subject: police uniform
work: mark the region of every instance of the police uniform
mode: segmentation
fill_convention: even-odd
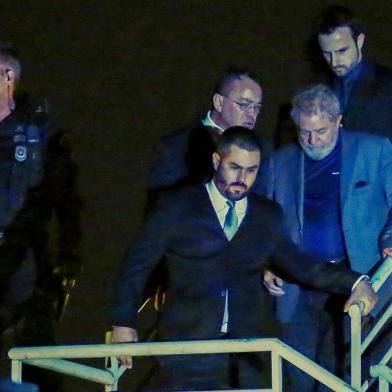
[[[62,277],[73,278],[80,268],[79,246],[80,236],[80,217],[81,203],[76,188],[77,168],[72,160],[67,136],[62,132],[52,132],[49,128],[46,113],[40,108],[32,110],[26,105],[17,105],[17,109],[0,123],[0,325],[1,331],[10,328],[16,331],[16,344],[24,346],[54,344],[54,329],[56,318],[56,305],[60,299]],[[50,257],[52,252],[49,248],[49,232],[53,233],[52,216],[56,216],[57,257]],[[54,274],[54,270],[61,271],[61,274]],[[15,328],[17,322],[22,328]]]

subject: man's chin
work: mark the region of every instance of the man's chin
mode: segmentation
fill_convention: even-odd
[[[336,76],[340,77],[344,77],[346,74],[347,76],[348,70],[345,68],[332,68],[332,69]]]
[[[252,130],[254,128],[255,124],[254,122],[246,122],[240,125],[248,129]]]
[[[230,200],[234,201],[238,201],[242,199],[247,196],[248,192],[247,188],[246,190],[230,190],[226,193],[226,197]]]
[[[316,160],[321,160],[328,156],[331,152],[330,150],[322,149],[315,149],[303,148],[305,152],[311,159]]]

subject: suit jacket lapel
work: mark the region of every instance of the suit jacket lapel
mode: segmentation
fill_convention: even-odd
[[[296,145],[295,152],[293,156],[291,168],[292,168],[291,177],[292,184],[290,188],[294,190],[294,196],[297,218],[299,225],[300,231],[302,234],[303,224],[303,213],[304,191],[304,154],[303,149]]]
[[[200,189],[200,193],[199,200],[198,204],[200,208],[200,216],[204,218],[209,222],[210,222],[215,231],[222,237],[227,241],[228,241],[223,229],[220,223],[217,215],[208,193],[207,189],[206,189],[204,184],[199,187]],[[236,234],[233,238],[238,234]]]
[[[364,59],[363,61],[362,67],[358,76],[357,80],[355,81],[347,101],[346,110],[346,115],[348,111],[349,113],[351,107],[359,107],[368,105],[367,98],[371,90],[374,77],[374,68],[372,64],[367,62]]]
[[[348,193],[352,184],[352,180],[354,177],[354,172],[356,164],[358,146],[354,138],[350,137],[350,134],[346,133],[344,129],[341,129],[342,146],[341,157],[340,189],[340,207],[343,215],[343,212]]]

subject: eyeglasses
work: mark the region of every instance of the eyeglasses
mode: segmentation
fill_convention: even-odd
[[[241,111],[248,111],[252,109],[256,112],[260,112],[262,105],[261,103],[254,103],[238,102],[234,100],[227,96],[221,95],[225,98],[229,100],[238,105]]]

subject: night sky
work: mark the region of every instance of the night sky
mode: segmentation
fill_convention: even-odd
[[[107,326],[106,315],[111,293],[110,286],[119,261],[141,224],[145,194],[145,179],[153,143],[161,136],[197,120],[209,108],[209,99],[216,77],[227,67],[233,65],[250,67],[261,75],[264,100],[258,126],[266,136],[272,137],[275,131],[279,106],[288,101],[295,90],[312,78],[312,68],[306,48],[312,22],[323,6],[337,3],[330,1],[308,0],[275,1],[271,0],[223,1],[200,0],[186,1],[177,0],[151,1],[90,0],[76,1],[13,0],[1,2],[0,23],[0,40],[13,44],[18,50],[24,67],[20,90],[29,92],[36,100],[45,99],[49,102],[52,120],[60,127],[69,131],[74,149],[74,157],[80,168],[80,188],[85,206],[83,218],[83,257],[85,265],[64,321],[59,329],[59,343],[101,343]],[[341,5],[352,7],[368,27],[364,53],[387,65],[392,65],[390,26],[392,18],[392,3],[384,0],[342,1]],[[97,391],[97,386],[89,383],[72,382],[69,378],[67,390]]]

